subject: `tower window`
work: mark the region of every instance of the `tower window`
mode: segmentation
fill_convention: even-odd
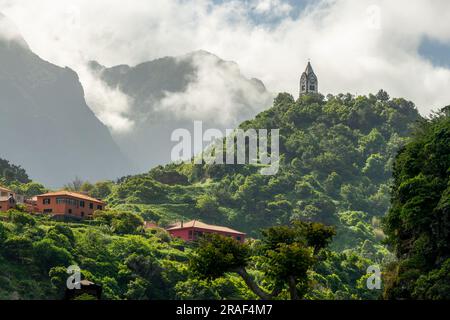
[[[310,89],[311,91],[315,91],[315,86],[314,85],[310,85]]]

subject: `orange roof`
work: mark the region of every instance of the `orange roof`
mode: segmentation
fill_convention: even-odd
[[[181,229],[190,228],[194,228],[205,229],[213,231],[225,232],[229,233],[245,235],[245,233],[240,232],[227,227],[218,226],[214,225],[210,225],[196,220],[194,220],[187,222],[183,222],[183,224],[180,222],[173,226],[165,230],[169,231]]]
[[[12,193],[12,191],[8,189],[1,186],[0,187],[0,191],[4,192],[8,192]]]
[[[65,196],[72,197],[89,201],[101,203],[105,203],[102,200],[96,199],[81,193],[72,192],[68,191],[59,191],[55,192],[52,192],[36,196],[38,197],[42,197],[61,196]]]

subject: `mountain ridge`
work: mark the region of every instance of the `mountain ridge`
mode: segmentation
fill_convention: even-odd
[[[113,179],[125,174],[131,165],[113,140],[107,127],[100,122],[86,103],[84,96],[84,90],[75,71],[67,67],[61,68],[42,59],[21,42],[14,39],[0,38],[0,108],[2,115],[0,119],[0,129],[2,157],[25,168],[32,178],[53,187],[61,186],[77,177],[84,178],[91,177],[95,179]],[[101,164],[95,169],[93,163]],[[95,136],[96,143],[92,140]]]
[[[112,131],[115,140],[123,150],[137,158],[139,171],[144,172],[156,165],[169,164],[172,144],[171,135],[174,130],[180,128],[192,129],[194,119],[202,121],[205,129],[210,128],[225,129],[234,127],[241,122],[251,118],[270,104],[273,97],[267,90],[263,82],[257,79],[244,77],[237,63],[223,60],[216,55],[203,50],[199,50],[175,57],[168,56],[141,63],[134,66],[122,65],[106,67],[94,60],[89,63],[90,70],[108,86],[110,90],[118,90],[129,99],[129,109],[124,116],[135,125],[130,131],[117,133]]]

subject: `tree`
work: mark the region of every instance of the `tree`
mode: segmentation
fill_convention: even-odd
[[[19,193],[23,195],[28,197],[32,197],[37,195],[46,193],[47,189],[42,185],[38,183],[34,182],[28,182],[30,183],[20,185],[18,189]]]
[[[36,223],[35,219],[29,214],[15,210],[10,210],[8,213],[9,220],[20,228],[27,226],[34,226]]]
[[[5,241],[2,246],[2,254],[7,258],[24,263],[26,259],[30,257],[32,247],[32,243],[30,239],[22,236],[12,236]]]
[[[1,221],[0,223],[0,246],[1,248],[1,244],[8,238],[8,230]]]
[[[47,273],[52,267],[59,266],[69,266],[71,262],[72,258],[71,254],[67,250],[63,248],[57,247],[52,240],[48,239],[44,239],[33,244],[33,251],[34,259],[39,267]]]
[[[210,195],[206,194],[202,195],[200,195],[197,199],[196,204],[196,208],[201,216],[204,217],[211,219],[217,219],[217,217],[219,213],[219,204],[216,198]]]
[[[139,228],[143,226],[144,222],[142,218],[138,215],[134,213],[126,211],[96,211],[94,214],[94,219],[104,223],[111,227],[114,232],[118,234],[135,234],[139,232]]]
[[[84,183],[85,182],[78,177],[75,177],[75,179],[64,186],[64,189],[68,191],[76,192],[80,192],[82,187]]]
[[[321,249],[325,248],[334,234],[334,229],[317,223],[296,222],[291,226],[281,226],[269,228],[263,231],[261,241],[255,249],[251,249],[247,243],[241,243],[231,238],[227,238],[219,235],[208,235],[199,241],[199,245],[190,259],[190,268],[195,275],[201,279],[213,280],[221,277],[229,271],[240,275],[250,290],[262,299],[274,299],[282,293],[283,289],[288,288],[291,299],[301,299],[308,289],[308,273],[317,261],[317,255]],[[252,259],[258,259],[262,265],[260,269],[272,283],[272,288],[271,292],[259,285],[247,270]]]
[[[430,119],[422,121],[418,126],[411,141],[399,152],[394,164],[394,181],[392,189],[391,207],[384,222],[384,230],[388,237],[388,241],[395,251],[399,261],[391,267],[387,275],[388,281],[385,292],[385,297],[392,299],[433,299],[446,296],[441,293],[449,288],[442,279],[448,278],[448,265],[447,261],[450,255],[450,244],[448,240],[450,236],[450,177],[449,173],[450,163],[450,119],[444,110]]]

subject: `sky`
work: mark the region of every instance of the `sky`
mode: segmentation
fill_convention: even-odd
[[[109,92],[83,68],[88,60],[96,60],[107,66],[122,64],[132,65],[165,56],[177,56],[201,49],[211,52],[226,60],[236,61],[246,77],[261,79],[271,92],[289,92],[297,97],[299,79],[309,58],[319,79],[319,89],[324,95],[343,93],[362,94],[375,93],[382,88],[394,97],[403,97],[413,101],[423,115],[428,115],[431,111],[450,104],[450,0],[320,0],[316,1],[304,0],[171,0],[159,1],[129,0],[125,2],[117,0],[78,0],[70,1],[52,0],[0,0],[0,11],[13,21],[33,51],[45,59],[60,66],[69,66],[78,72],[91,105],[103,104],[103,108],[114,109],[108,125],[113,128],[125,125],[118,114],[127,108],[127,98],[116,92]]]

